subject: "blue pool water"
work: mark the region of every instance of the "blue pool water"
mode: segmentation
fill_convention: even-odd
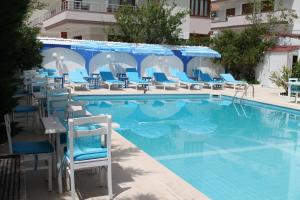
[[[74,97],[78,100],[85,101],[88,111],[94,114],[104,113],[113,115],[113,120],[121,125],[119,133],[199,190],[214,200],[300,200],[300,157],[298,140],[300,129],[300,112],[259,103],[245,101],[242,107],[238,104],[232,104],[231,98],[223,96],[221,100],[212,99],[205,95],[175,96],[154,96],[129,96],[125,97],[99,96],[92,96]]]

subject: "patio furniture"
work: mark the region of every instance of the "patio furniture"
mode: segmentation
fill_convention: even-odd
[[[70,178],[72,199],[75,199],[75,179],[74,174],[75,170],[90,168],[101,167],[106,167],[107,171],[108,193],[109,199],[112,199],[112,183],[111,160],[111,135],[112,131],[111,120],[111,116],[107,115],[101,115],[97,116],[88,117],[69,119],[68,122],[69,131],[68,138],[68,143],[66,157],[66,172],[68,173],[65,177]],[[102,123],[106,124],[106,126],[99,125]],[[67,179],[67,184],[69,181]]]
[[[107,85],[108,85],[108,89],[111,90],[111,86],[118,85],[116,86],[121,86],[125,83],[124,82],[116,79],[115,78],[111,72],[107,71],[100,71],[100,76],[102,80],[103,83]]]
[[[159,85],[163,86],[164,90],[166,90],[166,87],[172,87],[177,88],[178,84],[179,83],[172,80],[169,80],[164,73],[160,73],[156,72],[153,74],[155,81],[156,85],[159,86]]]
[[[85,68],[81,68],[76,70],[80,71],[81,74],[83,78],[87,81],[88,81],[89,85],[89,89],[90,88],[96,89],[99,88],[99,77],[96,77],[92,75],[93,76],[89,76],[86,69]]]
[[[1,185],[0,191],[0,195],[1,199],[10,200],[26,200],[26,188],[25,181],[24,170],[23,166],[21,162],[20,155],[1,155],[0,158],[0,182],[6,184]]]
[[[218,88],[223,89],[224,85],[224,82],[223,81],[219,79],[215,79],[211,77],[208,73],[203,73],[199,74],[200,76],[200,80],[203,81],[204,85],[205,85],[211,88],[211,89]]]
[[[196,85],[200,86],[200,90],[202,87],[202,83],[199,82],[191,79],[186,75],[186,73],[178,71],[177,70],[175,77],[178,78],[178,83],[179,81],[180,85],[186,85],[189,90],[191,90],[192,86],[196,86]]]
[[[89,88],[89,84],[87,80],[85,79],[84,78],[84,77],[81,72],[82,71],[76,70],[72,71],[70,71],[68,75],[69,75],[69,80],[71,85],[75,88],[79,86],[79,87],[87,89]]]
[[[126,74],[128,78],[129,82],[130,83],[134,85],[134,87],[135,85],[137,90],[139,86],[142,87],[148,88],[146,87],[149,86],[150,83],[147,81],[139,78],[138,73],[139,72],[127,72]]]
[[[13,142],[11,136],[11,125],[10,118],[9,114],[5,114],[4,118],[5,122],[7,136],[8,140],[9,150],[10,154],[19,154],[24,156],[27,155],[33,155],[35,159],[35,168],[36,170],[37,166],[38,159],[43,160],[47,160],[48,174],[48,190],[52,192],[52,154],[54,151],[52,146],[48,140],[40,141],[20,142]]]
[[[288,87],[288,94],[289,98],[293,96],[291,95],[295,95],[295,103],[299,102],[298,101],[298,99],[300,92],[300,83],[298,79],[299,78],[289,78]]]
[[[226,85],[233,86],[233,87],[235,90],[237,86],[245,86],[245,88],[248,84],[248,83],[244,81],[236,80],[230,73],[226,73],[224,74],[220,74],[220,75],[224,80],[224,82]]]
[[[66,133],[67,132],[67,128],[62,124],[58,117],[52,117],[54,116],[50,117],[43,117],[41,120],[45,131],[43,132],[47,135],[50,135],[55,141],[56,163],[56,168],[58,185],[58,192],[61,193],[62,193],[62,178],[61,161],[62,163],[61,154],[61,135]]]

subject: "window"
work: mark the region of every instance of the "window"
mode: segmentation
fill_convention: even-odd
[[[60,36],[61,34],[61,38],[62,38],[66,39],[68,34],[66,33],[68,32],[61,32]]]
[[[245,4],[242,4],[242,14],[244,15],[251,14],[253,11],[253,6],[249,3]]]
[[[210,0],[190,0],[190,15],[193,16],[209,17],[210,13]]]
[[[262,1],[261,4],[261,12],[267,12],[274,11],[274,2],[270,0],[265,0],[267,1]]]
[[[231,9],[227,9],[226,12],[226,16],[235,16],[235,8],[229,8]]]

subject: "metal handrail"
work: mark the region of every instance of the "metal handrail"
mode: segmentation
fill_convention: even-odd
[[[112,4],[99,2],[79,1],[68,0],[63,2],[60,5],[49,11],[44,15],[44,20],[46,20],[64,11],[82,11],[87,12],[106,13],[113,13],[117,12],[120,8],[124,6],[125,5],[116,4]],[[137,8],[135,7],[137,6],[132,6],[133,9]]]

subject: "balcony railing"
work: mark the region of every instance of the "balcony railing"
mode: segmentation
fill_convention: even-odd
[[[62,12],[67,11],[78,11],[87,12],[106,13],[113,13],[118,11],[124,5],[114,4],[110,4],[99,2],[78,1],[71,1],[67,0],[67,1],[62,2],[60,6],[58,6],[55,8],[46,13],[44,17],[44,20],[46,20]],[[133,9],[135,9],[135,6],[132,6]]]

